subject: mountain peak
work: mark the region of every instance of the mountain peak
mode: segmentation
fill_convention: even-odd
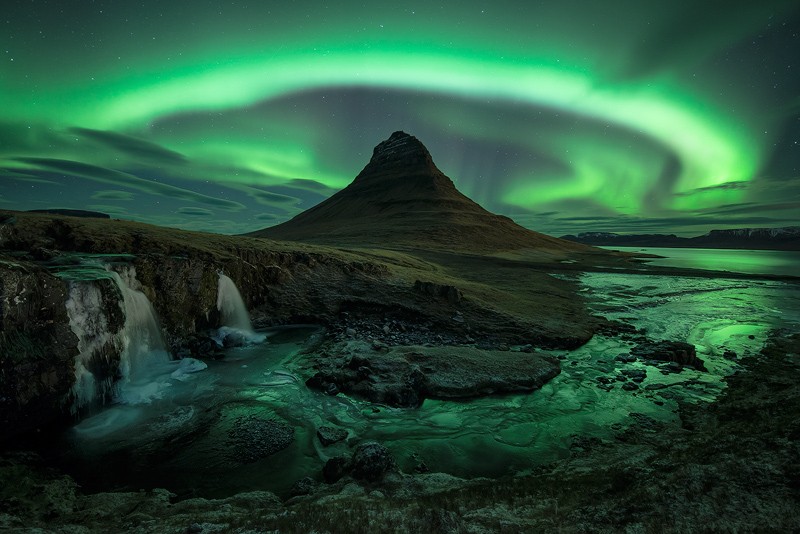
[[[441,173],[433,162],[431,155],[423,143],[413,136],[401,131],[396,131],[387,139],[381,142],[374,148],[371,160],[356,179],[369,175],[393,173],[401,170],[404,174],[415,173],[430,174],[428,173]]]

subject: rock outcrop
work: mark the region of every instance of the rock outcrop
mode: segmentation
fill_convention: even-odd
[[[377,403],[400,407],[417,407],[427,398],[446,399],[467,398],[499,393],[525,392],[537,389],[561,372],[558,360],[527,353],[504,351],[484,351],[469,347],[399,347],[386,350],[365,349],[361,350],[353,349],[345,351],[351,355],[327,360],[320,364],[320,370],[307,382],[309,386],[333,394],[344,392],[357,395]]]
[[[673,362],[685,366],[689,366],[701,371],[706,371],[704,363],[697,355],[694,345],[685,342],[665,341],[659,341],[657,342],[647,342],[641,343],[631,350],[631,355],[644,360],[651,360]]]
[[[0,437],[0,441],[15,434],[35,429],[42,423],[64,414],[74,378],[74,361],[78,351],[78,339],[70,328],[65,303],[67,299],[67,288],[63,282],[43,268],[0,254]]]

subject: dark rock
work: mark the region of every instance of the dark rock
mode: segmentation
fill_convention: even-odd
[[[681,373],[683,370],[683,365],[677,362],[669,362],[666,367],[665,370],[669,372],[676,373]]]
[[[723,358],[730,360],[734,360],[737,359],[737,353],[731,350],[725,350],[723,354]]]
[[[290,490],[290,495],[294,497],[297,496],[313,494],[320,486],[319,482],[310,477],[304,477],[295,483]]]
[[[327,461],[323,468],[323,478],[325,482],[331,484],[336,482],[346,475],[351,471],[350,461],[344,456],[336,456]]]
[[[202,533],[204,529],[203,529],[202,525],[201,525],[197,523],[193,523],[187,527],[185,532],[188,534],[195,534]]]
[[[704,362],[697,357],[694,345],[682,342],[664,341],[657,342],[647,342],[641,343],[631,350],[631,354],[643,360],[651,360],[672,362],[693,367],[697,370],[702,371],[706,370]]]
[[[462,292],[454,286],[448,285],[444,285],[431,282],[424,282],[419,280],[415,280],[414,289],[418,292],[427,295],[440,298],[445,298],[450,304],[459,304],[463,298]]]
[[[318,372],[306,382],[309,387],[328,392],[334,383],[342,392],[356,394],[377,403],[406,407],[418,407],[425,398],[467,398],[497,393],[531,391],[537,389],[560,372],[558,361],[533,354],[497,351],[483,351],[470,347],[438,347],[430,348],[398,347],[381,353],[370,351],[354,354],[349,360],[329,359],[322,363]]]
[[[347,438],[348,434],[346,430],[339,428],[328,426],[322,426],[317,429],[317,436],[321,443],[326,446],[342,441]]]
[[[639,389],[638,385],[632,382],[626,382],[622,385],[622,389],[628,391],[634,391]]]
[[[232,428],[228,433],[228,443],[230,447],[229,455],[232,459],[242,463],[252,463],[287,448],[291,444],[294,438],[294,429],[286,424],[274,419],[266,419],[252,415],[240,417],[234,420]]]
[[[647,374],[646,370],[642,369],[626,369],[621,371],[622,375],[637,383],[641,383],[645,379]]]
[[[351,460],[352,472],[353,478],[370,481],[376,481],[382,478],[388,473],[397,469],[396,462],[387,449],[381,444],[374,442],[367,442],[359,445],[354,452]]]
[[[218,349],[218,347],[214,339],[208,336],[198,334],[194,334],[185,342],[192,356],[196,358],[209,358],[214,356]]]

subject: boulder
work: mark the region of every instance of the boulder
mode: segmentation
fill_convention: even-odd
[[[345,440],[349,433],[344,429],[328,426],[322,426],[317,429],[317,436],[322,445],[326,446]]]
[[[325,482],[331,484],[336,482],[349,473],[351,468],[350,461],[344,456],[335,456],[337,457],[330,458],[323,467],[323,478]]]
[[[294,429],[285,423],[274,419],[267,419],[256,416],[243,416],[234,420],[232,427],[228,434],[228,442],[231,458],[242,463],[251,463],[276,453],[288,447],[294,439]]]
[[[356,479],[373,482],[381,479],[388,473],[397,470],[396,462],[388,450],[382,445],[376,442],[367,442],[359,445],[354,452],[351,461],[352,476]]]
[[[674,362],[684,366],[690,366],[699,371],[707,371],[703,361],[697,357],[695,346],[686,342],[664,341],[657,342],[647,342],[641,343],[631,350],[631,354],[642,360],[654,360],[659,361]]]

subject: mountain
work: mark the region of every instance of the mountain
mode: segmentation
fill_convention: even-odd
[[[560,251],[585,250],[583,246],[532,231],[518,225],[509,218],[491,213],[458,191],[451,180],[435,166],[428,149],[416,138],[399,130],[376,146],[371,159],[350,185],[316,206],[281,224],[254,232],[249,236],[340,245],[393,247],[485,252],[522,249],[534,249]]]
[[[751,228],[712,230],[704,235],[688,238],[678,237],[672,234],[630,234],[626,235],[606,232],[589,232],[576,235],[564,235],[561,239],[597,246],[619,246],[709,248],[768,250],[800,250],[800,227],[795,226],[776,228]]]

